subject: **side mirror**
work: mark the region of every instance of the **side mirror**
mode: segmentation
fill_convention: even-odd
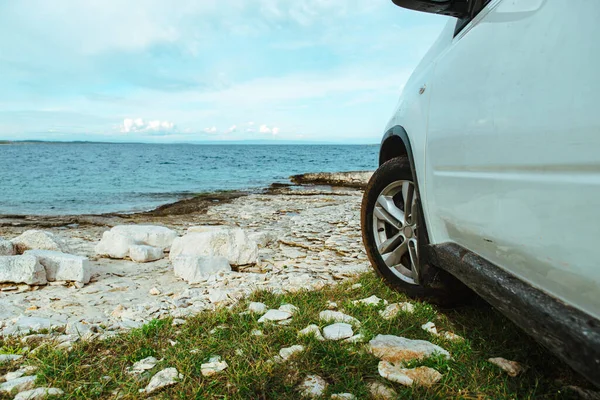
[[[425,12],[450,16],[458,18],[464,18],[468,16],[468,0],[392,0],[394,4],[401,7],[413,10]]]

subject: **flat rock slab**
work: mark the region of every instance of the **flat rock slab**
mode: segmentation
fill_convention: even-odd
[[[0,364],[15,361],[20,359],[23,357],[22,355],[10,354],[0,354]]]
[[[134,375],[138,375],[142,373],[155,367],[158,362],[158,360],[154,357],[151,356],[144,359],[140,360],[136,362],[130,367],[126,370],[128,374]]]
[[[268,311],[268,307],[264,303],[258,302],[251,302],[248,306],[248,311],[255,314],[262,315]]]
[[[30,285],[42,285],[47,283],[47,276],[45,268],[41,265],[36,257],[32,255],[23,255],[19,256],[0,256],[0,283],[24,283]]]
[[[350,324],[357,326],[360,326],[360,321],[355,318],[351,316],[338,311],[326,310],[319,313],[319,320],[326,322],[338,322]]]
[[[175,275],[191,284],[200,283],[207,280],[209,276],[222,272],[229,272],[232,270],[227,258],[219,256],[182,255],[172,258],[172,262]]]
[[[407,386],[414,386],[412,385],[429,387],[440,381],[443,375],[434,369],[427,367],[421,367],[409,369],[404,368],[386,361],[381,361],[378,366],[378,371],[381,376],[391,381]]]
[[[89,283],[91,275],[91,267],[88,258],[80,256],[68,254],[56,251],[46,250],[28,250],[23,254],[35,256],[45,269],[47,281],[72,281],[81,282],[85,284]]]
[[[266,312],[258,321],[259,323],[281,321],[286,320],[292,317],[292,314],[289,312],[271,309]]]
[[[241,228],[222,228],[209,230],[201,232],[191,232],[174,240],[169,256],[172,261],[179,255],[216,256],[225,257],[231,265],[244,265],[257,263],[258,257],[258,247],[256,242],[252,241]]]
[[[365,188],[369,180],[373,173],[372,171],[349,171],[351,172],[319,173],[309,173],[291,176],[290,178],[292,182],[300,184],[322,184],[336,186],[343,186],[361,188]]]
[[[421,340],[412,340],[407,338],[391,335],[378,335],[369,342],[369,351],[375,356],[385,361],[395,363],[399,363],[407,361],[424,359],[436,355],[440,355],[449,360],[450,354],[443,348],[427,341]]]
[[[66,321],[37,317],[30,317],[21,315],[10,322],[0,333],[5,336],[14,335],[23,335],[35,331],[39,331],[43,329],[48,330],[56,328],[62,328],[66,326]]]
[[[218,356],[213,356],[209,359],[207,363],[201,364],[201,374],[204,376],[212,376],[221,372],[228,368],[228,365],[226,361],[223,361],[221,357],[217,355]]]
[[[24,391],[18,394],[14,398],[14,400],[41,400],[51,396],[60,396],[65,395],[63,391],[57,388],[37,388],[30,390]]]
[[[140,389],[140,392],[143,393],[150,394],[164,388],[172,386],[176,384],[183,379],[183,375],[178,372],[176,368],[167,368],[154,375],[145,389]]]
[[[344,339],[352,337],[354,333],[350,324],[344,323],[336,323],[331,325],[330,325],[323,328],[323,335],[326,339],[331,340],[335,340],[335,341]]]
[[[18,393],[27,390],[32,389],[36,380],[36,376],[25,376],[14,379],[10,380],[4,383],[0,384],[0,393],[10,394],[14,392]]]

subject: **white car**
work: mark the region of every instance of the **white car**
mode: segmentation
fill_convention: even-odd
[[[362,208],[363,240],[372,265],[389,285],[412,296],[449,304],[462,301],[471,288],[588,379],[600,386],[600,22],[600,0],[393,0],[400,7],[452,16],[438,39],[411,76],[385,132],[381,146],[379,165],[365,192]]]

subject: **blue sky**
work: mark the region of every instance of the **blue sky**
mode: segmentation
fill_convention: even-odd
[[[0,139],[85,140],[114,141],[183,142],[210,140],[292,140],[377,143],[408,76],[440,32],[446,18],[399,9],[388,0],[139,0],[24,0],[18,1],[0,0]]]

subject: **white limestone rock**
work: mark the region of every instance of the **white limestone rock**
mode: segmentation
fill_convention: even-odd
[[[210,276],[222,272],[231,272],[231,267],[226,257],[217,256],[183,255],[179,255],[171,259],[174,269],[175,276],[182,278],[190,284],[204,282]]]
[[[38,261],[37,257],[30,255],[22,255],[20,256],[0,256],[0,283],[24,283],[30,285],[42,285],[47,283],[46,270]]]
[[[208,298],[210,302],[214,304],[223,303],[229,301],[229,297],[227,292],[219,289],[211,289],[208,294]]]
[[[348,343],[360,343],[364,342],[366,338],[365,337],[362,333],[360,333],[353,336],[343,340],[343,342]]]
[[[105,231],[100,242],[96,245],[95,249],[96,255],[117,259],[122,259],[129,256],[129,250],[131,246],[139,244],[134,239],[128,236],[116,232],[110,231]]]
[[[422,325],[421,328],[422,329],[431,334],[435,336],[437,336],[439,335],[436,327],[434,323],[430,321],[425,324]]]
[[[11,335],[24,335],[30,332],[44,330],[62,329],[67,325],[65,320],[57,319],[52,319],[37,317],[30,317],[21,315],[14,319],[10,320],[10,322],[0,333],[2,335],[8,336]]]
[[[445,339],[451,341],[463,341],[464,339],[463,337],[452,332],[445,331],[441,333],[438,332],[434,322],[433,324],[431,321],[424,324],[420,327],[427,332],[435,336],[444,338]]]
[[[294,345],[289,347],[283,348],[280,350],[279,355],[282,359],[284,361],[286,361],[293,356],[305,350],[304,346],[300,345]]]
[[[22,358],[22,355],[10,354],[0,354],[0,364],[14,361],[18,360]]]
[[[352,304],[357,305],[361,305],[378,306],[382,301],[384,305],[388,304],[387,300],[382,299],[374,295],[370,296],[370,297],[363,299],[352,301]]]
[[[153,296],[157,296],[161,294],[162,293],[158,288],[154,287],[149,290],[149,294]]]
[[[328,383],[321,377],[317,375],[310,375],[305,378],[305,380],[299,385],[298,389],[301,395],[308,398],[317,398],[322,396],[328,387]]]
[[[499,367],[504,371],[511,377],[515,377],[521,373],[524,369],[518,362],[505,359],[501,357],[497,357],[493,358],[489,358],[487,361]]]
[[[163,250],[168,250],[171,246],[173,242],[178,236],[177,232],[166,227],[155,225],[118,225],[111,228],[112,232],[131,238],[135,242],[146,245],[159,248]]]
[[[43,388],[38,388],[21,392],[14,397],[14,400],[40,400],[45,399],[50,396],[60,396],[65,395],[63,391],[57,388],[49,388],[41,387]]]
[[[334,323],[323,328],[323,335],[325,339],[332,340],[336,340],[334,341],[345,339],[352,337],[354,333],[352,329],[352,326],[346,323]]]
[[[6,373],[4,376],[4,381],[8,381],[19,378],[26,375],[30,375],[34,373],[34,372],[38,370],[38,367],[32,366],[24,366],[15,371]]]
[[[14,246],[17,253],[21,254],[28,250],[36,249],[39,250],[51,250],[69,253],[69,249],[65,242],[60,238],[49,232],[37,230],[27,230],[19,236],[11,240],[11,241]]]
[[[341,322],[357,326],[360,326],[360,322],[355,318],[351,316],[338,311],[326,310],[319,313],[319,319],[324,322],[331,322],[329,321],[337,322]]]
[[[238,228],[221,228],[200,232],[192,232],[176,239],[173,243],[170,253],[170,259],[173,261],[177,256],[184,255],[215,256],[225,257],[231,265],[240,265],[255,264],[258,259],[258,247],[256,243],[250,239],[242,229]]]
[[[248,306],[248,311],[255,314],[262,315],[266,313],[268,309],[267,305],[263,303],[259,302],[251,302]]]
[[[299,308],[291,304],[284,304],[279,307],[280,312],[281,311],[283,311],[288,312],[293,315],[299,311]]]
[[[140,389],[139,392],[149,394],[153,393],[163,388],[172,386],[176,384],[183,379],[183,375],[178,372],[176,368],[167,368],[154,375],[145,389]]]
[[[367,386],[373,400],[389,400],[396,399],[398,396],[397,392],[393,389],[379,382],[375,381],[376,382],[370,382]]]
[[[258,246],[263,248],[278,240],[279,236],[278,234],[272,231],[263,231],[261,232],[253,232],[248,235],[250,239],[256,242]]]
[[[23,254],[35,256],[45,269],[47,281],[51,282],[56,281],[75,281],[85,284],[89,283],[91,275],[91,267],[87,257],[78,256],[50,250],[28,250]]]
[[[412,385],[428,387],[440,381],[443,376],[439,372],[432,368],[423,366],[421,367],[407,369],[395,364],[385,361],[380,361],[378,367],[378,371],[381,376],[391,381],[407,386],[414,386]]]
[[[410,314],[414,313],[415,308],[413,304],[405,302],[401,303],[394,303],[387,306],[384,310],[380,310],[379,313],[382,318],[388,320],[393,319],[400,312],[410,313]]]
[[[333,400],[355,400],[357,399],[356,396],[350,393],[339,393],[335,394],[332,394],[330,398]]]
[[[413,340],[406,338],[393,335],[378,335],[369,342],[369,351],[375,356],[385,361],[393,363],[400,363],[413,360],[418,360],[430,357],[437,354],[449,359],[450,355],[446,350],[441,347],[427,341],[421,340]]]
[[[314,324],[310,324],[305,328],[299,331],[298,334],[300,336],[313,336],[319,341],[324,341],[325,339],[321,333],[319,326],[318,326]]]
[[[16,255],[16,250],[13,245],[11,241],[0,238],[0,256],[7,256]]]
[[[228,366],[227,362],[222,360],[221,356],[212,356],[207,363],[201,364],[201,374],[206,377],[215,375],[225,370]]]
[[[259,323],[281,321],[286,320],[292,317],[292,314],[289,312],[271,309],[266,312],[258,321]]]
[[[139,263],[144,263],[158,260],[164,258],[164,253],[163,248],[146,245],[132,245],[129,249],[129,256],[132,261]]]
[[[14,379],[10,380],[4,383],[0,384],[0,393],[9,394],[15,392],[17,393],[32,389],[36,380],[36,376],[25,376]]]
[[[145,358],[136,362],[130,367],[126,368],[126,372],[131,375],[139,375],[146,371],[151,369],[155,367],[158,361],[155,357],[150,356],[150,357]]]

